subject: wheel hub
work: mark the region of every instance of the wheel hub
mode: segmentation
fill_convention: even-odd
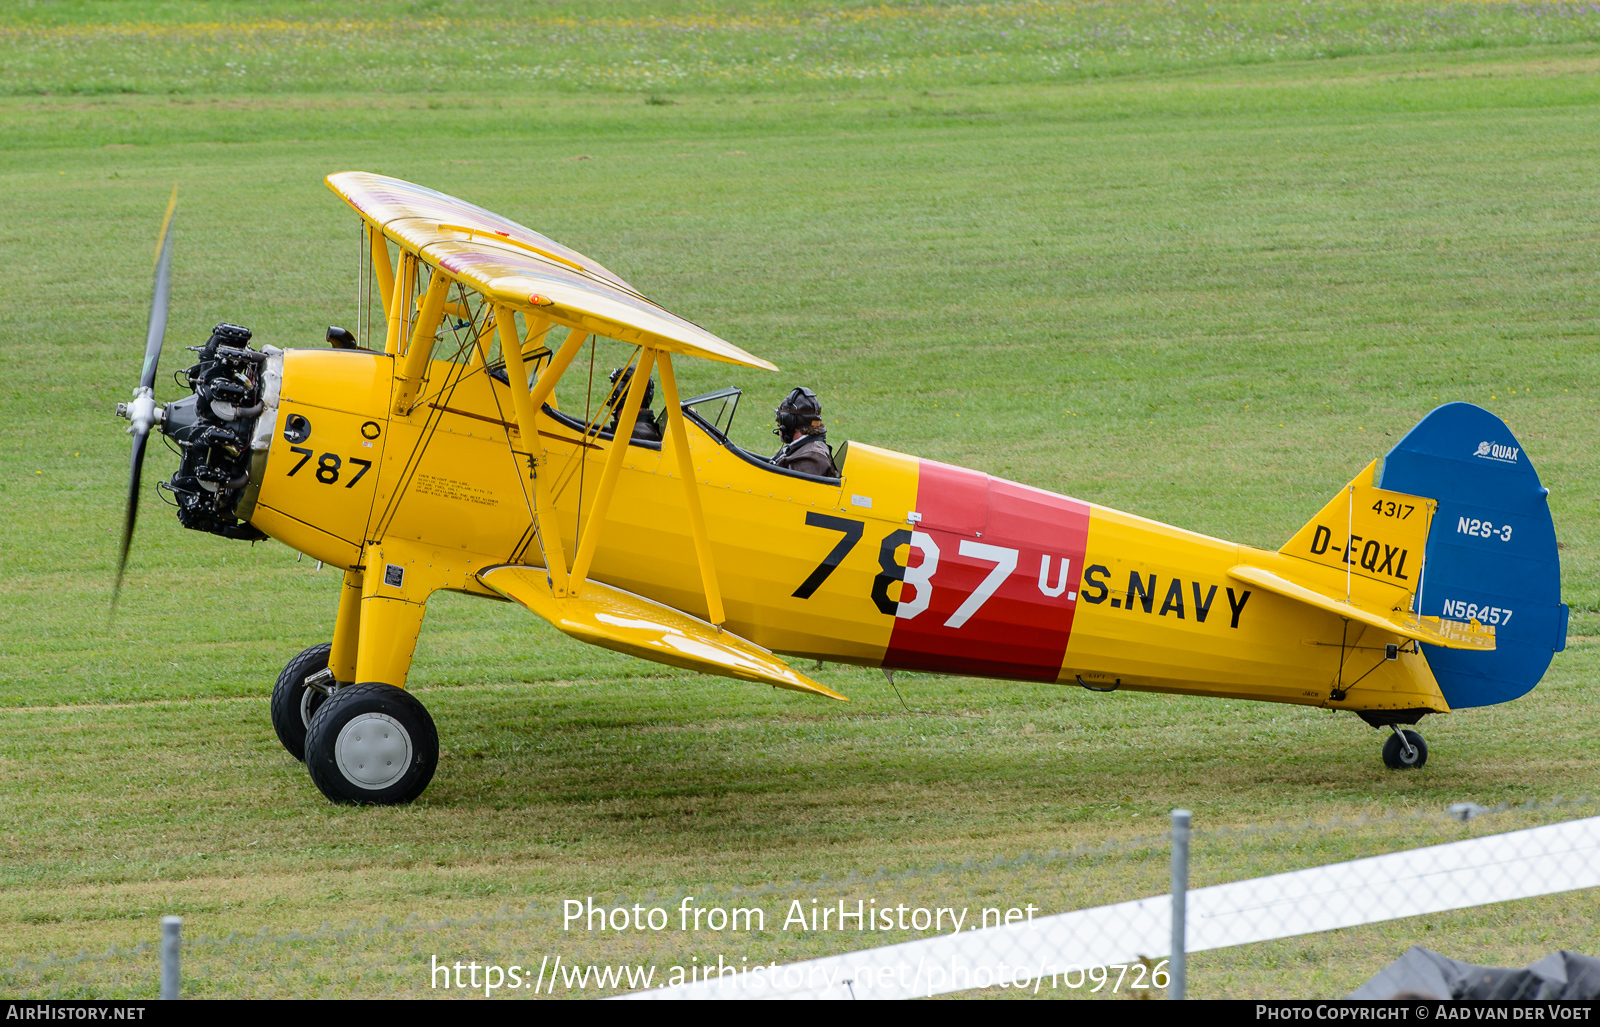
[[[376,791],[392,786],[402,778],[410,766],[413,755],[412,739],[399,721],[383,713],[370,712],[355,717],[342,728],[335,743],[335,759],[340,772],[351,783],[364,789]]]

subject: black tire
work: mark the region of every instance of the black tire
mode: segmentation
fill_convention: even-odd
[[[1392,732],[1384,745],[1382,752],[1385,765],[1393,770],[1416,769],[1425,765],[1428,755],[1428,747],[1422,736],[1415,730],[1401,729],[1413,748],[1413,758],[1408,761],[1399,736]]]
[[[438,735],[431,717],[421,702],[405,690],[378,682],[341,687],[315,711],[306,738],[306,764],[312,780],[327,798],[338,803],[385,805],[407,804],[417,798],[431,781],[438,762]]]
[[[322,693],[304,686],[305,679],[327,668],[332,645],[328,643],[322,643],[306,649],[289,662],[279,676],[273,690],[270,708],[273,727],[284,748],[298,760],[304,761],[306,733],[313,713],[327,699]]]

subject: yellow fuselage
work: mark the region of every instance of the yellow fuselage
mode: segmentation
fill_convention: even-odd
[[[1229,577],[1241,562],[1265,567],[1286,558],[974,472],[851,442],[837,482],[783,473],[737,452],[704,426],[689,419],[690,449],[730,631],[776,652],[863,665],[1295,703],[1345,709],[1448,709],[1424,657],[1413,647],[1386,661],[1384,646],[1402,639]],[[285,544],[347,572],[333,667],[340,680],[376,680],[403,686],[426,598],[439,588],[498,598],[476,575],[497,564],[544,564],[533,530],[535,475],[551,488],[562,544],[571,553],[613,444],[544,409],[537,414],[544,455],[533,458],[517,430],[510,388],[476,367],[435,361],[410,416],[395,415],[395,357],[361,350],[286,351],[276,425],[249,521]],[[672,438],[657,447],[629,445],[588,577],[704,618],[708,614]],[[356,602],[390,612],[354,625]]]

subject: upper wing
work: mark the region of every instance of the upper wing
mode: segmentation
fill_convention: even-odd
[[[778,368],[649,300],[601,264],[526,227],[463,200],[398,179],[362,172],[343,172],[327,176],[327,184],[386,237],[498,304],[578,329],[658,350],[770,370]]]

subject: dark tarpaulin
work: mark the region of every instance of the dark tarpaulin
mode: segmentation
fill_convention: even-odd
[[[1550,954],[1526,968],[1485,967],[1455,960],[1415,945],[1394,962],[1376,974],[1347,998],[1356,999],[1428,998],[1433,999],[1462,999],[1589,1000],[1600,999],[1600,959],[1563,950]]]

